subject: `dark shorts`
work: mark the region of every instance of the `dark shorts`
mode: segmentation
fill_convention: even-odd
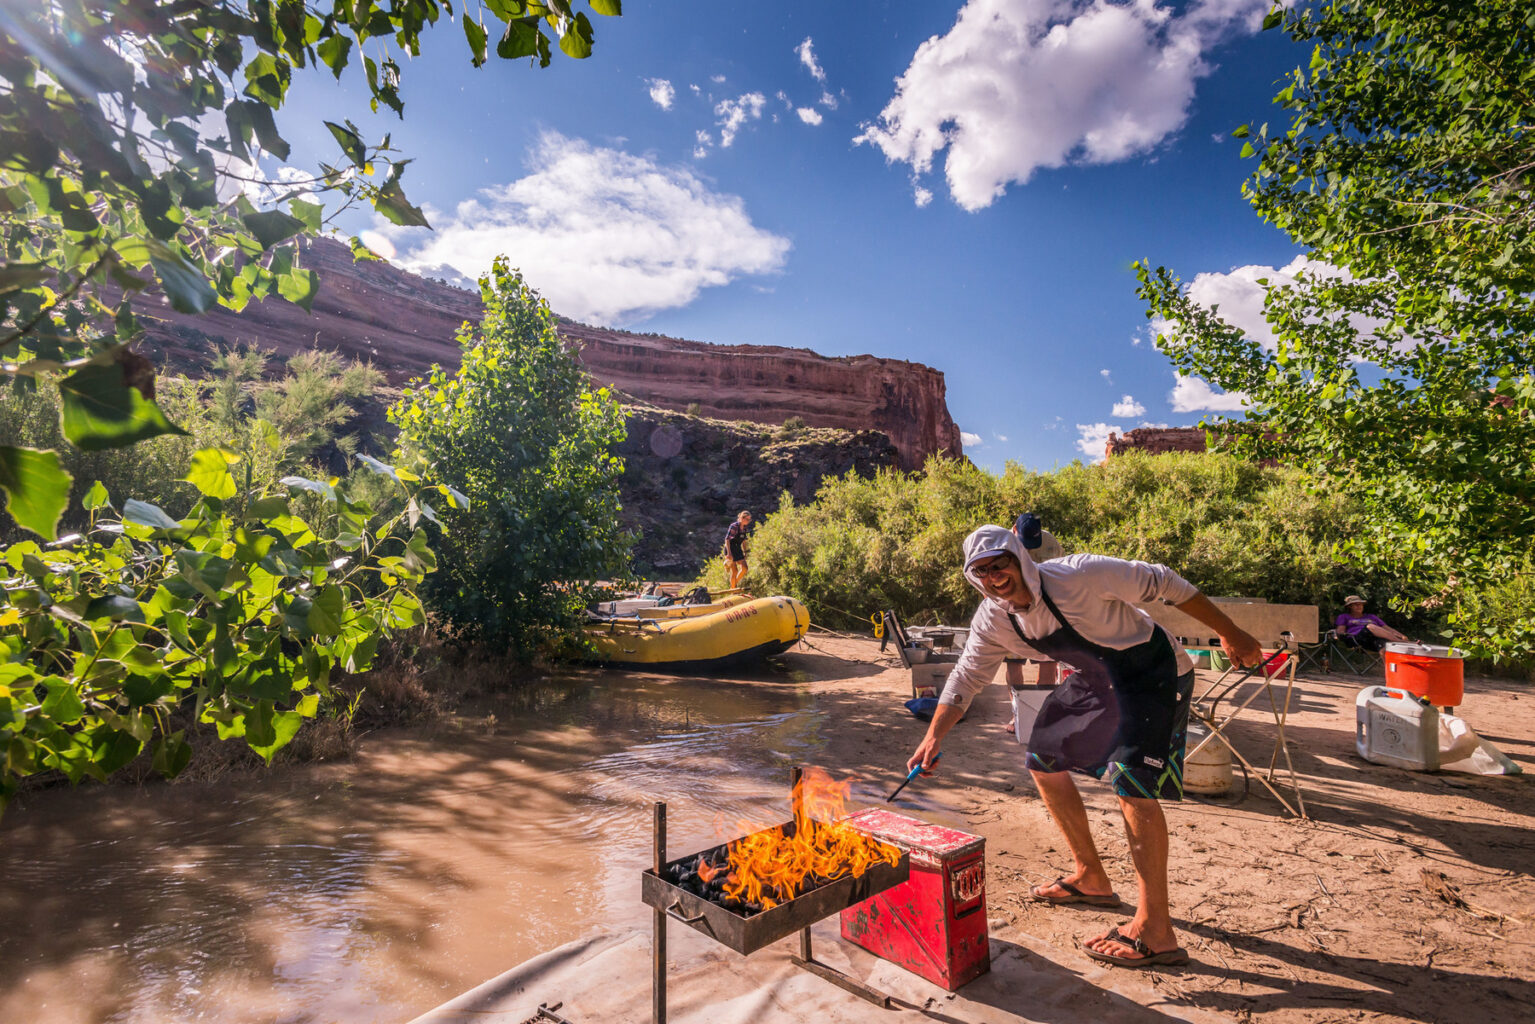
[[[1073,726],[1084,733],[1103,728],[1106,721],[1114,731],[1112,739],[1107,742],[1107,755],[1088,764],[1069,764],[1029,751],[1025,762],[1030,770],[1048,773],[1074,771],[1107,781],[1118,796],[1178,801],[1183,797],[1183,762],[1194,673],[1190,672],[1171,680],[1171,685],[1141,692],[1113,691],[1117,702],[1117,725],[1113,713],[1100,714],[1088,711],[1073,719]]]
[[[739,562],[746,560],[746,555],[744,549],[738,544],[727,543],[725,547],[726,556],[731,560]]]

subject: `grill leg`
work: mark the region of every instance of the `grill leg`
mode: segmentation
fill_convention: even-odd
[[[653,913],[653,1024],[666,1024],[667,1016],[666,991],[666,915],[664,909],[654,908]],[[666,861],[666,804],[658,801],[654,806],[654,866],[657,876],[661,874]]]
[[[807,926],[799,932],[799,955],[791,957],[792,962],[804,969],[867,1001],[887,1009],[898,1008],[890,996],[873,989],[812,958],[811,929]],[[803,798],[801,787],[802,769],[798,766],[791,767],[792,817],[797,823],[801,817]]]

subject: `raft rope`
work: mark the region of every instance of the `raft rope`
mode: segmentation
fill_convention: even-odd
[[[900,665],[899,661],[893,658],[883,659],[877,661],[847,656],[836,652],[829,651],[810,642],[807,636],[801,638],[800,643],[812,650],[848,663],[868,665],[886,669]],[[842,634],[819,627],[814,627],[835,637],[848,639],[863,640],[868,638],[854,635]]]

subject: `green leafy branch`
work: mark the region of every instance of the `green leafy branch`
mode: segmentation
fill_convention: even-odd
[[[368,467],[391,481],[402,508],[385,517],[350,496],[344,483],[288,476],[278,492],[242,493],[233,474],[242,457],[220,448],[195,453],[186,478],[202,495],[181,520],[146,502],[129,499],[118,510],[99,482],[84,495],[88,528],[45,547],[32,540],[13,544],[0,557],[0,807],[25,776],[55,770],[73,782],[107,777],[147,750],[159,772],[174,777],[192,755],[187,733],[198,723],[214,726],[220,739],[240,739],[268,760],[333,697],[329,679],[337,668],[359,673],[370,666],[382,638],[425,622],[416,589],[437,564],[424,532],[409,523],[429,492],[456,504],[464,500],[449,487],[423,485],[416,474],[369,459]]]

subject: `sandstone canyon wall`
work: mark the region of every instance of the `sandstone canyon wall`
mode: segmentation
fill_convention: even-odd
[[[778,425],[795,415],[811,426],[880,431],[891,438],[903,468],[918,468],[930,454],[962,455],[959,431],[947,410],[943,373],[921,364],[868,356],[828,358],[806,349],[765,346],[726,346],[590,327],[562,319],[560,333],[579,348],[582,362],[595,380],[642,401],[666,409],[683,410],[696,403],[703,416]],[[351,358],[369,360],[397,386],[434,365],[457,366],[459,351],[454,335],[462,322],[480,316],[479,295],[378,262],[354,263],[347,245],[321,238],[305,245],[304,265],[319,272],[321,283],[311,314],[281,299],[252,304],[238,315],[220,307],[199,316],[184,316],[157,305],[143,310],[155,318],[140,346],[161,365],[205,366],[219,348],[243,344],[267,349],[282,357],[311,348],[329,349]]]
[[[1203,452],[1207,450],[1207,434],[1203,427],[1174,427],[1156,428],[1134,428],[1121,435],[1111,433],[1106,444],[1106,456],[1110,457],[1133,451],[1157,454],[1172,452]]]

